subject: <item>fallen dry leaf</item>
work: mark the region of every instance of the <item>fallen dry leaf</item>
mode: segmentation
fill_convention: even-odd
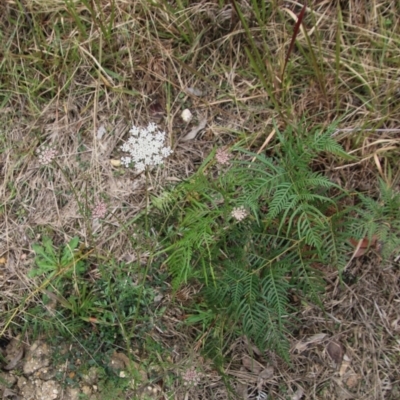
[[[273,366],[268,366],[267,368],[263,369],[264,370],[260,372],[259,377],[260,379],[267,380],[273,377],[274,375],[274,370]]]
[[[301,400],[301,398],[302,398],[304,394],[304,390],[302,388],[298,388],[298,390],[292,395],[291,400]]]
[[[263,353],[260,351],[258,347],[253,344],[249,342],[248,338],[245,336],[243,336],[243,342],[250,348],[251,348],[252,353],[253,353],[258,356],[261,357]]]
[[[190,95],[197,96],[195,97],[200,97],[204,95],[204,92],[196,88],[189,87],[185,89],[185,92]]]
[[[261,391],[267,381],[271,379],[274,375],[274,370],[273,366],[268,366],[260,372],[258,377],[257,380],[257,388],[260,392]]]
[[[301,353],[302,352],[307,349],[310,345],[315,344],[321,343],[324,340],[327,335],[328,334],[322,333],[318,334],[316,334],[312,336],[306,340],[298,343],[295,345],[294,350],[296,350]]]
[[[0,260],[0,265],[6,264],[6,260],[7,261],[5,257],[1,257]]]
[[[344,350],[343,346],[339,343],[334,341],[331,341],[327,346],[326,350],[328,354],[334,362],[336,366],[339,366],[342,362],[344,354]]]
[[[100,125],[97,131],[97,136],[96,136],[98,140],[101,140],[105,133],[107,132],[105,127],[103,123],[102,125]]]
[[[360,240],[358,240],[354,238],[350,238],[349,241],[352,246],[355,247],[355,252],[353,256],[354,258],[359,257],[360,257],[365,254],[366,254],[369,249],[373,249],[378,250],[379,248],[378,238],[375,236],[373,236],[370,241],[368,238],[364,238]]]
[[[149,113],[152,119],[159,121],[161,120],[165,113],[165,110],[161,103],[157,101],[154,101],[149,107]]]
[[[245,368],[255,374],[258,375],[264,370],[264,366],[260,363],[251,357],[246,354],[245,353],[242,357],[242,363]]]
[[[205,117],[201,119],[199,119],[198,125],[192,128],[189,133],[184,136],[181,140],[183,141],[187,141],[191,140],[195,138],[199,132],[205,128],[207,124],[207,118]]]

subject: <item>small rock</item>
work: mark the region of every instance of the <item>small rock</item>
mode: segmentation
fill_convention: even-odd
[[[4,390],[6,387],[11,388],[17,382],[17,378],[13,375],[9,374],[11,373],[0,372],[0,392]]]
[[[36,399],[39,400],[54,400],[58,398],[58,396],[61,392],[61,388],[59,384],[55,381],[54,380],[44,381],[45,382],[38,380],[36,382]]]
[[[33,382],[29,381],[24,377],[20,377],[18,380],[17,385],[20,390],[20,394],[22,395],[24,400],[35,400],[35,386]]]
[[[96,367],[91,367],[88,371],[88,373],[82,376],[82,381],[87,384],[92,386],[94,384],[98,381],[98,372]]]
[[[42,368],[49,366],[50,362],[49,355],[50,357],[50,350],[49,346],[45,343],[40,341],[36,341],[31,347],[26,355],[25,362],[23,367],[23,371],[25,375],[30,375]]]
[[[78,388],[74,388],[68,387],[64,395],[63,400],[79,400],[80,398],[80,391]]]
[[[17,382],[17,378],[14,375],[8,374],[4,372],[0,372],[0,396],[2,395],[1,399],[13,399],[17,400],[18,398],[17,393],[12,390],[12,388],[15,384]]]
[[[16,392],[7,388],[5,388],[2,397],[3,400],[9,399],[10,400],[23,400]]]
[[[182,111],[181,116],[182,120],[185,122],[189,123],[193,118],[193,116],[190,110],[188,109],[186,109]]]
[[[7,366],[2,367],[6,370],[11,370],[16,368],[23,356],[24,352],[24,347],[21,343],[19,337],[16,337],[11,340],[6,347],[6,357],[5,357],[8,362]]]
[[[129,358],[123,353],[114,351],[109,362],[109,367],[111,368],[118,374],[119,371],[124,369],[129,366],[130,362]]]
[[[52,368],[45,367],[35,372],[34,376],[42,380],[47,381],[54,378],[55,377],[57,373],[56,369]]]
[[[17,385],[19,389],[22,389],[27,383],[28,382],[26,378],[24,377],[19,377],[18,380]]]
[[[9,358],[9,362],[6,366],[2,367],[6,370],[12,370],[16,368],[19,362],[22,358],[24,353],[24,350],[22,346],[21,346],[18,352],[13,355],[13,356]]]
[[[83,385],[81,388],[82,395],[83,394],[87,396],[90,396],[92,394],[92,390],[90,386],[86,385]]]

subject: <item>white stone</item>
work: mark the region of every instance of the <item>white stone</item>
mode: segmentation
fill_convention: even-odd
[[[182,120],[188,123],[192,120],[193,116],[190,110],[189,109],[185,109],[185,111],[184,109],[181,115]]]

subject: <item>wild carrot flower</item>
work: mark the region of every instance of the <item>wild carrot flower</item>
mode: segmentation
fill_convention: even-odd
[[[35,151],[38,156],[39,162],[43,165],[47,165],[51,163],[55,158],[58,154],[58,152],[53,146],[49,145],[43,145],[43,146],[39,148]]]
[[[181,376],[184,382],[184,385],[187,386],[195,386],[199,383],[201,378],[201,374],[193,367],[191,367],[182,374]]]
[[[105,216],[107,212],[107,206],[104,202],[98,201],[95,206],[92,210],[92,216],[95,220],[97,218],[99,219],[103,219]]]
[[[217,149],[215,157],[217,162],[220,164],[224,165],[228,165],[230,160],[231,156],[226,149],[222,148],[218,148],[220,149]]]
[[[241,207],[237,207],[232,210],[231,215],[234,218],[238,221],[242,221],[243,220],[247,217],[248,213],[244,207],[245,206],[239,206]]]
[[[137,172],[143,172],[147,166],[156,166],[163,163],[163,159],[168,157],[172,152],[171,148],[164,146],[165,140],[165,132],[158,129],[157,125],[151,122],[146,128],[141,128],[133,126],[130,132],[131,136],[123,146],[121,146],[122,151],[129,153],[129,155],[121,158],[121,163],[127,167],[128,167],[133,163]]]

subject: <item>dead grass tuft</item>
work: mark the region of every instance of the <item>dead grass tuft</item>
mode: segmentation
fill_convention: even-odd
[[[299,383],[311,398],[326,399],[349,398],[370,399],[394,399],[399,390],[398,369],[398,342],[396,338],[396,329],[399,313],[395,305],[395,297],[394,293],[399,277],[399,267],[394,265],[383,268],[379,266],[379,259],[363,257],[353,264],[344,276],[344,281],[342,285],[337,274],[333,273],[327,282],[327,295],[324,301],[325,314],[311,306],[305,309],[299,316],[303,327],[296,336],[293,346],[293,369],[283,372],[292,377],[294,371]],[[330,342],[343,348],[344,355],[336,365],[328,351]]]

